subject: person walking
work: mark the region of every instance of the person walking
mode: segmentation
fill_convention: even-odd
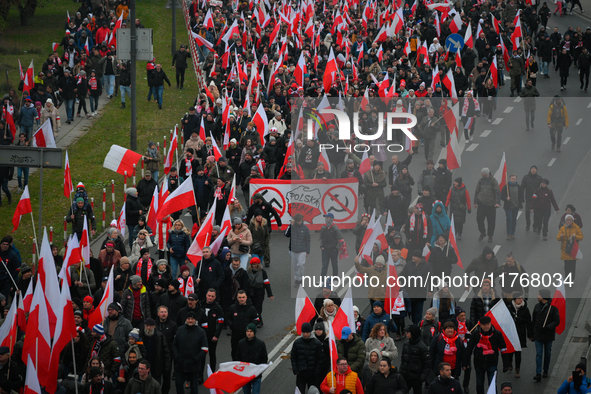
[[[509,178],[509,182],[504,186],[501,192],[501,198],[504,202],[503,208],[506,214],[507,240],[511,240],[515,239],[515,233],[517,216],[523,204],[523,191],[521,186],[517,182],[517,175],[511,174]]]
[[[552,345],[555,339],[556,329],[560,323],[560,316],[557,308],[551,305],[551,294],[549,289],[539,289],[537,297],[538,303],[534,308],[532,316],[533,336],[529,339],[535,342],[536,352],[536,374],[533,379],[537,382],[541,381],[542,377],[547,378],[550,364]]]
[[[560,90],[562,91],[566,90],[567,81],[569,74],[569,70],[572,63],[572,59],[570,54],[568,53],[566,48],[562,48],[562,49],[558,54],[556,61],[555,72],[559,71],[561,87]]]
[[[296,386],[301,393],[305,393],[307,388],[314,386],[318,387],[322,377],[323,368],[325,361],[323,344],[317,337],[311,337],[312,325],[307,322],[302,324],[301,333],[301,337],[295,340],[292,347],[291,356],[292,371],[296,377]]]
[[[471,212],[471,202],[469,193],[466,186],[465,186],[461,177],[459,177],[454,180],[453,186],[448,193],[446,200],[445,206],[449,213],[453,216],[454,226],[456,232],[455,236],[458,241],[462,239],[463,228],[466,218],[466,211],[469,215]]]
[[[474,206],[477,210],[477,215],[476,219],[480,233],[479,241],[482,241],[488,233],[488,242],[492,244],[496,221],[496,210],[500,205],[500,192],[498,183],[494,177],[491,177],[491,171],[486,167],[481,170],[481,178],[478,182],[474,195]],[[486,219],[488,227],[486,230],[484,223]]]
[[[166,74],[162,68],[161,64],[157,64],[155,68],[150,75],[152,86],[156,94],[156,99],[158,103],[158,106],[161,111],[162,108],[163,96],[164,86],[164,82],[166,82],[170,88],[171,84]]]
[[[295,214],[284,234],[284,235],[290,239],[289,249],[294,278],[294,287],[299,288],[302,282],[302,278],[304,274],[306,260],[310,253],[310,245],[311,243],[310,232],[306,225],[303,222],[303,214]]]
[[[589,79],[591,63],[591,54],[586,46],[584,47],[578,59],[579,74],[581,86],[579,87],[582,91],[583,87],[586,94],[588,89],[589,83]]]
[[[519,95],[521,92],[521,81],[522,75],[525,71],[525,64],[524,60],[518,53],[517,49],[513,49],[513,56],[509,59],[508,64],[509,69],[510,67],[511,87],[511,92],[510,97],[515,97],[515,90]]]
[[[181,45],[179,50],[174,53],[172,60],[172,68],[176,68],[176,89],[183,89],[185,74],[187,67],[187,59],[191,57],[190,52],[186,50],[186,45]]]
[[[137,372],[133,374],[133,376],[128,383],[125,389],[125,394],[133,394],[137,393],[148,394],[161,394],[162,392],[161,387],[157,380],[152,376],[151,369],[151,363],[147,360],[144,359],[139,361],[137,368]],[[102,394],[103,390],[98,391]],[[90,391],[94,393],[94,390]]]
[[[177,333],[174,339],[172,350],[173,352],[176,390],[177,394],[185,394],[185,381],[188,381],[191,387],[190,390],[191,394],[198,394],[199,390],[199,385],[198,381],[202,370],[202,365],[205,361],[205,357],[208,351],[208,344],[205,331],[197,324],[197,315],[193,312],[189,312],[186,317],[185,324],[178,328]]]
[[[121,105],[120,109],[126,109],[125,95],[127,94],[131,100],[131,86],[132,82],[131,77],[131,73],[129,69],[127,61],[123,61],[120,65],[120,74],[119,85]],[[155,178],[157,181],[157,176]]]
[[[547,116],[547,120],[552,144],[551,149],[554,150],[556,146],[556,152],[560,153],[561,152],[560,148],[562,143],[562,133],[564,129],[568,129],[569,125],[568,111],[561,97],[556,95],[555,97],[550,105]]]
[[[534,124],[536,105],[536,97],[540,97],[540,94],[536,87],[533,83],[533,79],[529,78],[520,93],[519,96],[523,98],[523,103],[525,114],[526,127],[526,131],[534,130]]]
[[[526,202],[524,210],[526,222],[526,231],[529,231],[531,224],[531,212],[530,214],[531,207],[532,197],[537,188],[539,187],[542,179],[543,179],[541,175],[537,174],[537,166],[533,165],[528,173],[522,178],[521,187],[522,185],[523,194],[522,201]]]
[[[544,242],[547,241],[548,225],[552,207],[558,214],[559,208],[554,196],[552,190],[548,188],[549,183],[549,179],[543,179],[540,184],[540,188],[536,189],[532,197],[531,210],[534,214],[534,220],[533,229],[538,236],[542,232]]]
[[[245,290],[238,290],[236,297],[236,303],[230,306],[226,314],[225,321],[231,330],[231,352],[232,360],[237,361],[238,344],[241,339],[245,338],[246,328],[251,322],[256,326],[260,321],[258,314],[250,299],[249,300]]]
[[[405,333],[409,341],[403,345],[401,360],[400,373],[404,378],[409,389],[412,388],[414,394],[421,394],[423,385],[430,373],[432,364],[430,357],[429,348],[421,340],[421,331],[418,325],[412,324]]]
[[[340,230],[336,224],[334,224],[334,214],[329,212],[325,216],[325,225],[323,225],[320,231],[320,244],[322,259],[322,263],[321,276],[327,276],[329,262],[332,266],[334,276],[338,276],[338,269],[339,249],[343,243],[343,237]]]
[[[561,258],[564,262],[565,272],[565,276],[571,275],[571,280],[574,282],[576,270],[576,263],[577,255],[574,259],[571,254],[574,243],[583,240],[583,234],[579,226],[574,221],[574,217],[571,215],[566,215],[565,220],[565,224],[561,227],[557,236],[557,240],[561,242]]]
[[[247,325],[245,332],[245,338],[241,339],[238,344],[237,355],[237,360],[242,362],[254,364],[266,364],[268,361],[268,356],[265,342],[256,337],[257,328],[255,324],[251,323]],[[261,374],[244,386],[242,388],[244,394],[260,394],[261,391],[262,375]]]
[[[532,329],[531,314],[526,302],[522,293],[518,292],[514,292],[512,295],[512,299],[508,305],[508,309],[515,324],[521,347],[523,348],[527,347],[527,338],[532,336]],[[513,369],[513,354],[515,358],[515,377],[520,378],[520,371],[522,356],[522,351],[516,351],[513,353],[506,353],[502,355],[503,363],[503,372],[512,371]]]

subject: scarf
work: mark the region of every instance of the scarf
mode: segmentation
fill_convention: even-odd
[[[154,144],[151,140],[148,144],[148,148],[147,151],[149,155],[150,159],[151,158],[157,159],[158,158],[158,154],[157,149],[152,149],[149,147],[153,144]]]
[[[214,193],[214,198],[218,200],[222,200],[223,198],[222,188],[220,187],[216,187],[216,189]]]
[[[136,272],[135,274],[141,277],[142,267],[143,263],[143,259],[141,257],[137,264],[136,268]],[[153,262],[152,259],[149,259],[147,269],[148,277],[152,271]]]
[[[426,239],[428,234],[428,225],[426,217],[424,211],[421,211],[423,228],[423,234],[422,238]],[[410,220],[410,231],[413,232],[415,228],[416,214],[412,214]]]
[[[186,171],[185,176],[187,177],[192,174],[192,160],[185,158]]]
[[[143,246],[146,242],[146,238],[142,239],[139,238],[139,236],[136,240],[137,243],[140,248],[144,247]]]
[[[456,358],[457,360],[456,353],[457,353],[456,340],[459,338],[456,332],[453,337],[449,338],[445,334],[441,334],[443,340],[446,342],[444,350],[443,361],[449,363],[453,371],[456,367]]]
[[[485,335],[481,333],[480,334],[480,339],[477,345],[477,347],[482,349],[483,355],[490,355],[494,354],[490,340],[493,334],[493,332],[492,331],[490,335]]]
[[[513,308],[514,307],[516,312],[525,305],[525,302],[522,302],[522,303],[518,305],[516,304],[514,298],[512,301]]]
[[[462,117],[468,116],[467,115],[467,113],[469,108],[470,98],[466,97],[464,100],[464,103],[462,109]],[[479,103],[476,99],[472,98],[472,99],[474,106],[474,110],[476,111],[480,111],[480,107]]]
[[[104,380],[101,380],[101,384],[100,382],[101,387],[99,393],[100,394],[104,394]],[[90,394],[95,394],[97,393],[93,393],[93,391],[95,384],[93,383],[91,383],[90,390]]]
[[[182,277],[178,278],[178,280],[180,284],[179,288],[179,292],[184,296],[186,297],[190,294],[194,293],[194,284],[193,277],[189,276],[185,281]]]
[[[457,331],[458,335],[462,340],[464,342],[464,346],[467,346],[467,340],[466,335],[468,332],[466,324],[466,321],[462,322],[456,319],[458,328]]]
[[[248,272],[248,276],[251,288],[257,289],[263,288],[264,284],[263,271],[262,269],[254,271],[255,270],[249,270]]]
[[[96,77],[91,77],[89,80],[89,84],[90,90],[96,90],[98,85]]]
[[[104,334],[103,333],[102,337],[94,342],[90,358],[97,357],[100,352],[101,347],[102,343],[106,340],[106,335]]]

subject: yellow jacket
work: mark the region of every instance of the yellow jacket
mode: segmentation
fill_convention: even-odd
[[[569,254],[565,252],[566,245],[568,239],[572,236],[579,242],[584,238],[583,234],[580,228],[577,224],[573,223],[570,227],[562,226],[559,231],[556,237],[558,241],[561,241],[561,260],[574,260]]]
[[[565,105],[563,105],[562,108],[562,114],[564,121],[564,127],[568,127],[569,125],[569,120],[567,110]],[[552,124],[551,118],[554,106],[554,104],[551,104],[548,111],[547,116],[547,122],[548,124]]]

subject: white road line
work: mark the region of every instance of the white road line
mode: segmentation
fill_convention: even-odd
[[[514,108],[515,107],[508,107],[502,112],[506,113],[510,113]]]
[[[517,97],[514,99],[514,102],[518,103],[516,102],[521,102],[522,98],[521,100],[521,97]]]
[[[486,130],[479,136],[482,137],[486,137],[493,131],[491,130]]]
[[[184,215],[184,217],[191,217],[191,213],[190,212],[186,212]]]
[[[590,102],[587,107],[587,108],[591,108],[591,102]]]
[[[496,245],[493,249],[494,254],[496,255],[499,250],[501,247],[501,245]]]
[[[504,80],[510,80],[510,77],[505,75],[504,78]]]
[[[571,138],[572,137],[568,137],[563,141],[563,145],[567,144],[570,140]]]
[[[583,119],[584,118],[582,118],[578,119],[578,121],[576,122],[576,126],[578,126],[582,123]]]
[[[267,368],[264,372],[262,376],[261,380],[263,380],[277,367],[279,363],[283,360],[282,355],[278,355],[280,356],[272,363],[272,365]],[[282,353],[290,354],[291,350],[292,350],[293,342],[289,344],[289,346]]]
[[[267,358],[272,359],[286,344],[289,341],[295,336],[290,332],[275,346],[269,354]]]
[[[524,210],[519,210],[517,217],[518,220],[521,215],[523,211]]]
[[[548,167],[552,166],[556,160],[556,158],[552,158],[548,165]]]
[[[464,150],[469,151],[474,151],[475,149],[479,144],[475,143],[474,143],[469,146],[469,147]]]
[[[496,118],[492,123],[493,125],[497,125],[501,123],[500,122],[504,119],[502,118]]]

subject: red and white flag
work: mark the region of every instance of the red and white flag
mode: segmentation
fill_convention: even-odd
[[[210,388],[210,394],[223,394],[225,393],[221,390],[216,388],[212,388],[211,390]],[[213,373],[209,364],[207,366],[207,377],[209,378]],[[187,293],[187,294],[191,294],[192,292],[191,293]],[[180,281],[180,278],[179,279]]]
[[[177,137],[176,126],[174,130],[170,148],[168,152],[167,153],[164,165],[164,172],[166,175],[170,173],[170,170],[173,165],[174,155],[177,151],[178,147],[178,139]]]
[[[123,205],[119,215],[118,216],[116,227],[120,234],[123,239],[125,236],[127,226],[126,219],[126,201]],[[155,189],[157,190],[157,186]]]
[[[214,44],[208,41],[200,35],[194,32],[191,32],[193,37],[194,38],[197,45],[200,46],[204,46],[211,51],[214,50]]]
[[[52,51],[55,52],[59,49],[59,43],[53,42],[52,45]],[[22,74],[22,70],[21,68],[21,72]]]
[[[341,339],[342,331],[343,327],[349,327],[352,333],[356,333],[356,327],[353,308],[353,302],[351,288],[348,288],[344,298],[343,299],[340,306],[337,311],[332,323],[334,329],[336,334],[335,334],[338,339]]]
[[[215,159],[217,161],[223,156],[220,149],[219,148],[215,139],[210,130],[210,136],[212,141],[212,145]]]
[[[170,214],[195,205],[195,199],[193,187],[193,182],[186,181],[181,184],[173,193],[169,194],[163,203],[162,207],[157,211],[157,221],[161,221],[166,216]]]
[[[71,173],[68,154],[68,151],[66,150],[65,160],[64,181],[64,197],[69,198],[71,193],[74,192],[74,189],[71,177]]]
[[[215,218],[216,206],[217,205],[213,204],[205,219],[202,222],[202,224],[187,252],[187,257],[196,267],[201,258],[203,255],[202,251],[203,247],[209,246],[214,224],[215,226]]]
[[[78,264],[82,261],[82,257],[80,251],[78,239],[75,235],[70,235],[67,245],[67,249],[66,254],[64,258],[61,270],[58,276],[67,283],[67,286],[71,286],[71,282],[70,267]],[[64,286],[62,284],[62,292]]]
[[[13,232],[17,230],[19,226],[22,216],[27,214],[32,213],[32,207],[28,188],[27,184],[24,189],[18,204],[17,205],[12,221],[13,227]]]
[[[236,197],[236,175],[234,174],[230,189],[228,197],[227,205],[230,206],[228,205],[232,204],[232,200]],[[288,151],[289,153],[289,148]]]
[[[461,167],[461,149],[459,145],[458,138],[457,129],[456,132],[452,132],[450,136],[450,140],[446,148],[446,157],[448,168],[449,170],[453,170]]]
[[[21,81],[24,80],[24,75],[21,62],[20,63],[20,58],[18,61],[19,65],[20,79]]]
[[[296,330],[298,335],[301,335],[301,328],[303,323],[309,322],[315,317],[317,313],[313,304],[306,293],[302,286],[300,285],[297,295],[295,307]]]
[[[336,336],[335,338],[333,323],[329,321],[329,330],[328,334],[329,344],[329,355],[330,359],[331,371],[335,372],[336,374],[337,369],[338,349],[337,351],[336,340]]]
[[[214,28],[214,20],[212,14],[211,8],[209,8],[203,22],[203,25],[207,28],[215,29]]]
[[[325,92],[329,92],[331,88],[333,83],[337,80],[338,72],[338,67],[332,47],[331,47],[328,61],[325,67],[325,70],[323,78],[323,86]]]
[[[431,252],[429,246],[425,245],[422,252],[422,255],[426,262],[430,261],[429,260],[430,254]]]
[[[112,303],[114,298],[114,294],[115,290],[114,287],[113,266],[112,266],[109,274],[107,284],[104,290],[103,296],[99,304],[89,318],[88,326],[91,330],[96,324],[102,324],[104,319],[107,315],[107,309],[108,305]]]
[[[204,386],[210,389],[219,389],[229,393],[236,392],[265,371],[271,364],[253,364],[245,362],[234,361],[219,364],[218,370],[214,373],[210,375],[204,383]]]
[[[256,166],[259,173],[262,178],[265,178],[264,170],[265,168],[264,160],[261,159],[256,162]]]
[[[460,256],[459,250],[457,246],[457,242],[455,234],[455,230],[454,217],[452,212],[451,221],[450,231],[449,234],[448,241],[455,251],[457,258],[457,264],[460,268],[464,269]]]
[[[331,166],[326,150],[321,150],[318,160],[320,162],[324,163],[325,169],[325,171],[331,172]]]
[[[359,171],[362,176],[366,173],[366,172],[371,170],[371,164],[369,160],[368,152],[364,151],[361,162],[359,167]]]
[[[131,176],[134,171],[134,164],[137,165],[138,161],[142,159],[142,155],[133,151],[117,145],[112,145],[104,161],[103,166],[124,176],[127,171],[127,176]]]
[[[30,311],[31,306],[34,293],[33,286],[33,281],[30,281],[29,285],[26,292],[24,296],[21,295],[22,299],[22,306],[19,302],[19,326],[23,332],[26,331],[26,316]],[[22,315],[22,320],[21,318]]]
[[[26,377],[24,389],[24,394],[42,394],[42,393],[38,376],[38,373],[35,367],[33,360],[29,354],[26,360],[27,369],[26,370]],[[41,375],[41,367],[39,373]]]
[[[574,240],[573,248],[572,249],[570,255],[574,260],[581,260],[583,257],[582,253],[579,247],[579,244],[577,240]]]
[[[45,323],[48,321],[48,315],[43,287],[41,283],[41,278],[38,277],[30,312],[28,316],[27,328],[22,351],[22,358],[23,362],[29,362],[29,364],[38,365],[39,375],[41,378],[41,384],[46,385],[44,378],[46,378],[49,366],[51,350],[51,338],[49,325]]]
[[[159,192],[157,186],[154,190],[153,196],[150,205],[146,221],[147,226],[155,230],[158,226],[156,218],[157,218],[157,213],[159,206]]]
[[[498,73],[497,56],[493,56],[493,60],[490,67],[490,74],[494,84],[495,88],[498,88]]]
[[[400,288],[398,284],[398,275],[392,257],[391,253],[388,252],[387,268],[389,277],[396,279],[393,282],[394,286],[387,286],[386,291],[384,303],[384,311],[389,314],[396,310],[396,300],[399,296]]]
[[[226,237],[227,233],[229,232],[229,228],[222,228],[220,233],[218,237],[216,239],[210,246],[211,250],[214,255],[217,255],[222,243]],[[227,211],[227,206],[226,209]]]
[[[365,91],[364,95],[361,102],[361,108],[364,112],[365,111],[367,106],[369,103],[369,88],[366,88]]]
[[[379,62],[381,62],[383,59],[383,48],[381,43],[380,46],[378,49],[377,54],[376,53]],[[406,49],[405,47],[405,51],[406,53]],[[366,90],[367,92],[367,89]]]
[[[17,326],[18,316],[17,312],[18,306],[18,300],[21,298],[14,296],[10,309],[0,329],[0,346],[5,346],[9,348],[9,349],[13,349],[15,344],[17,340],[17,332],[18,324]]]
[[[501,332],[505,340],[506,349],[501,349],[502,353],[511,353],[522,350],[517,332],[515,323],[505,303],[503,302],[498,302],[485,314],[491,318],[491,323],[497,331]]]
[[[56,144],[55,142],[51,120],[48,118],[34,134],[33,137],[32,146],[35,147],[56,148]]]
[[[466,27],[466,32],[464,38],[465,46],[467,46],[473,49],[474,47],[474,43],[472,33],[471,23],[469,21],[467,28]]]
[[[463,23],[460,14],[456,12],[452,20],[449,25],[449,29],[454,33],[458,33],[461,29]]]
[[[91,50],[88,36],[84,45],[85,54],[86,52],[87,56],[90,56],[90,48]]]
[[[442,81],[443,85],[447,88],[452,99],[457,99],[457,93],[454,80],[453,73],[451,69],[449,69]]]
[[[265,146],[265,137],[268,133],[269,126],[268,125],[268,120],[267,115],[261,102],[258,108],[252,119],[252,121],[255,125],[258,133],[260,137],[260,141],[261,145]]]
[[[503,152],[502,159],[498,170],[495,172],[494,177],[497,181],[499,185],[500,190],[502,191],[503,187],[507,184],[507,167],[505,157],[505,152]]]
[[[299,86],[303,87],[304,83],[304,74],[308,73],[307,72],[307,69],[305,61],[304,52],[302,51],[293,75],[296,80],[296,84]]]
[[[26,72],[25,71],[23,82],[24,80],[23,88],[23,92],[26,91],[30,93],[34,88],[35,85],[34,80],[34,73],[33,60],[31,60],[31,62]]]
[[[560,318],[560,322],[556,329],[556,333],[560,335],[564,332],[565,328],[566,318],[566,296],[564,284],[561,284],[561,286],[556,288],[554,295],[551,302],[551,306],[555,306],[558,309]]]
[[[80,253],[85,264],[85,268],[90,268],[90,244],[88,224],[88,220],[84,220],[83,230],[81,238],[79,241],[80,247]]]
[[[51,248],[47,234],[47,231],[44,227],[42,242],[40,247],[38,267],[38,276],[43,288],[46,305],[46,309],[48,316],[50,335],[54,334],[57,318],[55,312],[59,305],[59,294],[60,294],[58,278]]]

